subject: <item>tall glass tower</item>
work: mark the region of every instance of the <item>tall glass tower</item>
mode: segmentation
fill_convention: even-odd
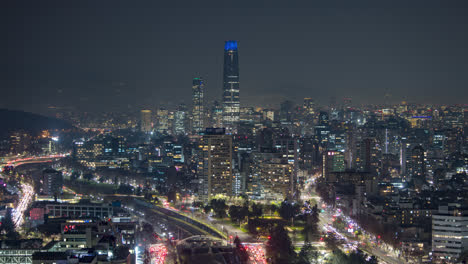
[[[192,133],[194,134],[198,134],[203,131],[204,131],[204,83],[203,79],[199,78],[194,78],[193,80],[192,91],[192,99],[193,103],[192,114],[193,119],[192,120]]]
[[[223,124],[227,131],[232,133],[237,131],[237,124],[239,120],[240,107],[239,90],[239,75],[238,52],[237,41],[230,40],[225,42],[224,53],[224,61],[223,84]]]

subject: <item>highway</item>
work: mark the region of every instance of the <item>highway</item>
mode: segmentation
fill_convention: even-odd
[[[192,219],[178,211],[177,209],[169,207],[168,205],[164,208],[149,204],[144,205],[140,202],[136,203],[132,196],[126,197],[131,199],[125,199],[124,203],[130,206],[134,206],[137,211],[144,212],[144,220],[154,223],[163,219],[171,224],[175,226],[185,234],[178,239],[180,239],[192,235],[211,235],[217,237],[221,237],[220,234],[209,226],[200,222],[200,221]],[[243,243],[249,255],[249,259],[248,264],[266,264],[265,251],[263,243]],[[154,252],[160,252],[165,258],[158,258],[159,254],[151,254],[152,262],[150,263],[163,263],[162,260],[166,259],[165,255],[167,255],[167,250],[164,245],[157,244],[153,249]],[[118,198],[123,198],[123,196],[119,194]],[[179,237],[174,234],[177,239]]]
[[[22,164],[40,163],[47,162],[51,162],[57,159],[59,159],[65,157],[70,154],[66,153],[64,154],[59,154],[42,156],[22,157],[23,156],[17,157],[12,157],[4,158],[1,164],[3,168],[3,166],[10,166],[14,167],[24,165]]]
[[[23,182],[20,186],[21,194],[20,200],[15,208],[13,208],[13,215],[12,215],[15,226],[18,230],[24,222],[24,214],[33,200],[34,198],[34,189],[32,185]],[[7,157],[3,157],[1,165],[2,167],[7,166],[17,167],[25,164],[36,163],[52,162],[56,159],[64,157],[69,154],[56,154],[58,155],[38,156],[29,157],[19,156]]]
[[[211,235],[217,237],[222,237],[224,236],[210,227],[200,222],[186,216],[174,209],[157,207],[156,205],[144,206],[141,203],[137,204],[138,198],[132,195],[125,196],[120,195],[113,198],[122,199],[123,203],[131,207],[135,208],[135,212],[140,214],[142,220],[149,222],[155,227],[160,225],[157,223],[166,223],[162,225],[167,226],[168,233],[161,233],[160,235],[169,239],[181,239],[193,235]],[[13,221],[16,227],[19,229],[24,221],[24,214],[27,209],[34,198],[34,189],[30,184],[22,183],[20,187],[21,191],[21,197],[16,208],[13,209]],[[43,163],[52,162],[57,159],[64,158],[67,154],[59,154],[59,155],[24,157],[24,156],[4,158],[1,164],[2,166],[10,166],[15,167],[27,164]],[[162,263],[169,261],[166,257],[168,253],[167,249],[163,244],[159,244],[152,248],[154,250],[151,256],[151,264]],[[252,244],[252,255],[257,256],[252,259],[258,259],[262,251]],[[261,263],[254,261],[250,263]]]

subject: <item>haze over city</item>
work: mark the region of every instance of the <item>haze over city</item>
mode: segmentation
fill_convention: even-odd
[[[0,264],[423,264],[455,264],[468,263],[468,170],[467,5],[464,1],[361,1],[148,1],[35,1],[5,1],[0,4],[1,33],[0,90]]]
[[[238,1],[234,3],[226,1],[140,1],[136,3],[125,1],[3,1],[1,10],[2,28],[5,41],[1,45],[4,54],[1,66],[0,86],[5,95],[0,98],[0,107],[42,112],[49,106],[70,107],[84,111],[119,110],[144,106],[190,103],[190,78],[200,76],[206,79],[206,94],[209,99],[218,99],[222,90],[222,47],[225,40],[237,39],[242,53],[240,70],[242,89],[242,106],[271,106],[280,102],[285,98],[298,102],[305,97],[313,97],[326,106],[331,97],[352,97],[355,104],[408,101],[422,103],[466,103],[461,99],[467,96],[467,40],[468,22],[466,17],[467,5],[465,1],[398,1]]]

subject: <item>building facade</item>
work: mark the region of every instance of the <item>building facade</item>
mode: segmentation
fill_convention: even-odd
[[[53,169],[47,169],[43,171],[43,178],[42,176],[43,184],[43,193],[50,196],[57,196],[61,195],[62,191],[63,183],[63,179],[62,172],[57,171]]]
[[[76,204],[60,203],[52,203],[46,205],[46,212],[50,218],[65,217],[85,217],[107,218],[113,216],[113,207],[109,204],[80,203]]]
[[[152,124],[151,120],[152,114],[151,110],[141,110],[140,123],[140,125],[141,131],[146,133],[151,132],[152,128]]]
[[[192,134],[198,134],[204,130],[204,80],[200,78],[194,78],[192,88],[192,101],[193,105],[192,112]]]
[[[224,60],[223,83],[223,124],[226,128],[228,132],[236,132],[237,124],[239,120],[240,110],[239,83],[239,74],[238,51],[237,41],[230,40],[225,42],[224,53]]]
[[[220,194],[230,196],[232,195],[232,184],[233,180],[232,165],[232,136],[226,134],[224,128],[207,128],[202,138],[201,146],[201,160],[199,161],[200,181],[199,195],[202,200],[209,200],[212,196]]]
[[[439,209],[437,213],[433,214],[432,219],[432,245],[433,261],[436,263],[455,263],[462,253],[468,249],[468,209],[459,207],[459,204],[449,204],[446,206],[439,206]]]

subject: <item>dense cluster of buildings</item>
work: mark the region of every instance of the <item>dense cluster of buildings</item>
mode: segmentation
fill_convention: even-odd
[[[132,263],[132,255],[136,247],[138,222],[135,221],[120,208],[109,204],[91,202],[83,200],[77,203],[37,202],[33,204],[29,211],[28,224],[32,227],[36,227],[43,232],[47,233],[47,241],[40,239],[4,240],[0,246],[0,262],[5,263],[39,264],[44,263],[98,263],[117,264]]]
[[[405,254],[424,257],[432,256],[435,261],[453,261],[468,249],[467,230],[468,110],[465,106],[422,105],[403,102],[398,104],[372,105],[353,107],[350,97],[338,102],[334,101],[327,106],[318,106],[313,98],[305,98],[302,104],[284,100],[277,109],[257,107],[241,107],[240,96],[238,45],[236,41],[226,41],[224,51],[223,93],[220,102],[205,102],[205,79],[198,77],[192,80],[192,106],[180,105],[172,108],[144,109],[126,122],[120,122],[121,126],[113,125],[114,116],[100,124],[79,122],[80,126],[89,128],[81,138],[74,138],[72,156],[75,161],[91,170],[118,170],[137,179],[136,185],[165,193],[172,190],[193,196],[204,202],[217,195],[232,196],[244,195],[257,200],[299,199],[309,182],[316,182],[318,190],[326,200],[356,219],[373,219],[373,224],[394,227],[387,237],[400,242]],[[46,209],[53,214],[72,216],[69,209],[58,209]],[[44,184],[44,191],[52,195],[55,191],[54,184]],[[11,143],[19,148],[23,143]]]

